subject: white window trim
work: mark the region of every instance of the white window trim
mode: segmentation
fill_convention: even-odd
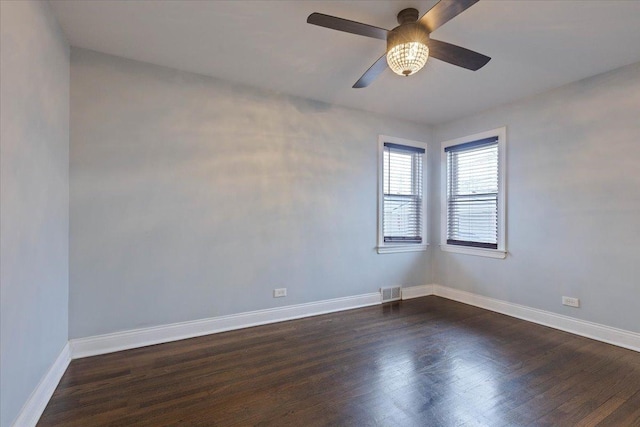
[[[494,258],[503,259],[507,256],[506,243],[506,194],[507,190],[506,185],[506,126],[488,131],[447,141],[441,143],[441,242],[440,247],[443,251]],[[499,188],[498,199],[498,248],[494,249],[480,248],[447,244],[447,225],[448,221],[447,196],[447,159],[445,148],[494,136],[498,136],[498,160],[499,164],[498,173]]]
[[[426,143],[422,142],[409,140],[401,138],[379,135],[378,140],[378,226],[377,253],[381,254],[386,253],[412,252],[417,251],[425,251],[429,245],[428,242],[428,233],[426,217],[428,213],[427,208],[428,190],[427,183],[428,167],[427,156],[428,152]],[[422,244],[398,243],[392,243],[384,242],[383,225],[383,201],[384,197],[383,180],[384,143],[386,142],[425,149],[423,160],[423,174],[422,223]]]

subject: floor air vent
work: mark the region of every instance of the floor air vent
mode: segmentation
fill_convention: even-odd
[[[386,302],[400,300],[401,298],[401,287],[397,286],[399,287],[382,288],[380,289],[382,296],[382,302]]]

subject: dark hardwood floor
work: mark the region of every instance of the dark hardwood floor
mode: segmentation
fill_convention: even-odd
[[[190,425],[213,426],[245,425],[298,426],[526,426],[640,426],[640,353],[627,350],[433,296],[423,298],[224,333],[72,361],[41,418],[39,426],[73,426]]]

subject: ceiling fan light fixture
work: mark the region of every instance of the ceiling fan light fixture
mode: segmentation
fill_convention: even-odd
[[[409,22],[403,21],[401,25],[390,31],[387,38],[387,62],[390,68],[397,74],[403,76],[411,76],[424,67],[429,56],[429,49],[427,44],[428,38],[428,32],[418,22]],[[406,11],[402,11],[399,15],[399,21],[405,17],[400,15]],[[407,9],[416,12],[415,9]]]
[[[400,43],[391,48],[387,53],[387,62],[390,68],[397,74],[403,76],[409,76],[414,74],[418,71],[423,68],[427,61],[429,54],[429,50],[427,45],[420,42],[409,42],[407,43]]]

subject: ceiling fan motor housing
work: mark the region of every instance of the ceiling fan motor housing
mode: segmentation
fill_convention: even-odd
[[[417,42],[428,45],[429,35],[425,27],[417,22],[412,22],[403,24],[389,31],[387,38],[387,51],[399,44],[404,43]]]
[[[417,9],[411,8],[401,10],[397,16],[398,24],[400,25],[389,31],[387,38],[387,52],[393,47],[401,43],[417,42],[427,44],[429,33],[425,26],[421,25],[418,21],[419,13]]]

